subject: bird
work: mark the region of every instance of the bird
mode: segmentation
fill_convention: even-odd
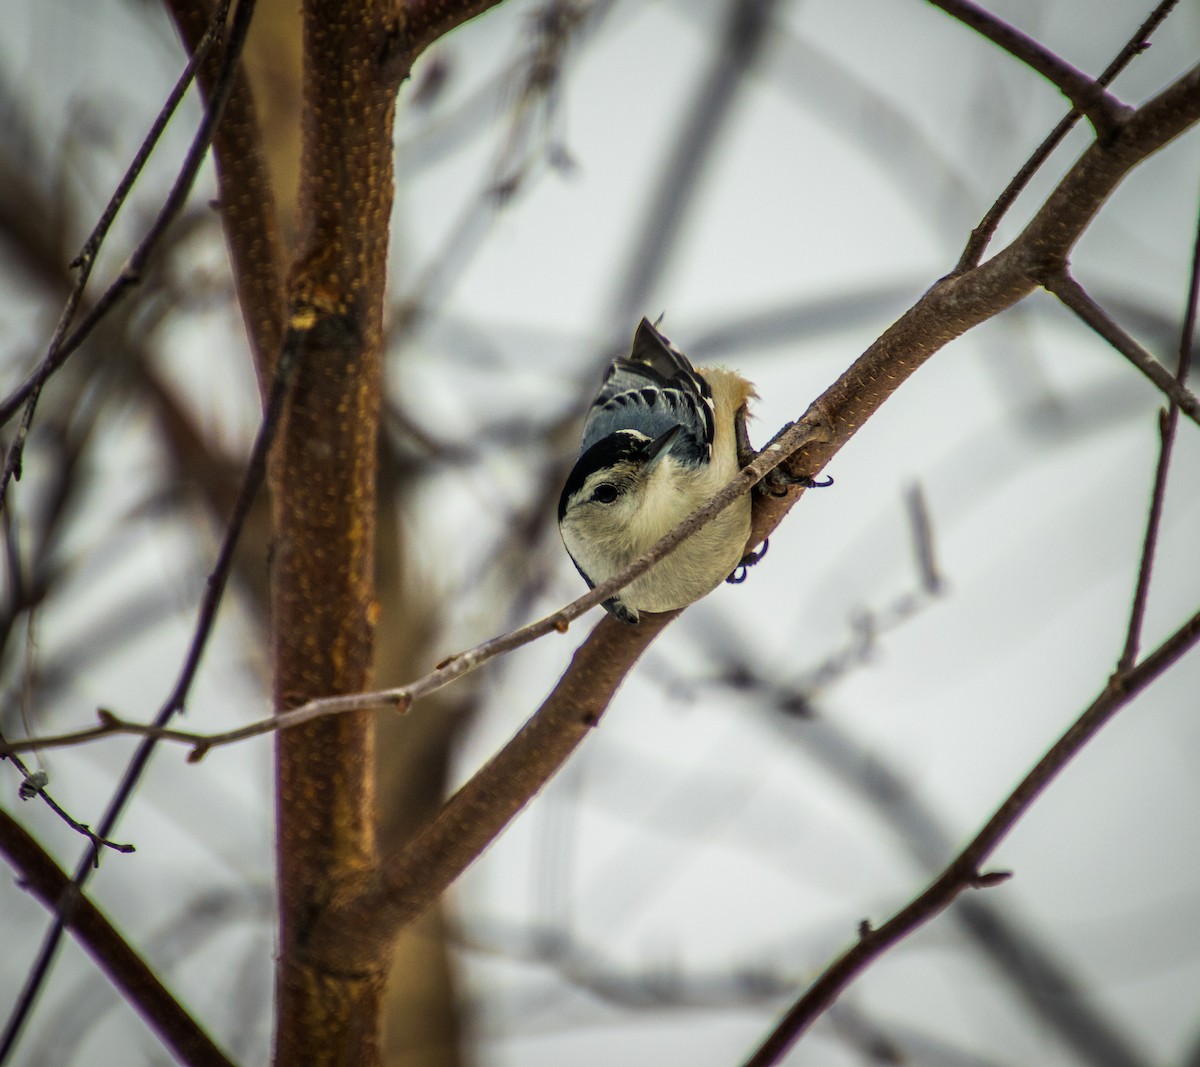
[[[614,359],[585,418],[580,454],[562,489],[557,518],[565,549],[590,588],[602,583],[651,548],[659,539],[704,504],[734,476],[752,452],[745,425],[750,401],[757,396],[751,383],[734,371],[718,367],[698,368],[646,317],[637,326],[629,356]],[[641,612],[663,612],[682,608],[705,595],[757,558],[745,553],[751,527],[751,496],[745,494],[603,604],[608,613],[623,623],[638,624]]]

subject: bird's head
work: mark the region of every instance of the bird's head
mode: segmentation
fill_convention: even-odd
[[[598,441],[582,454],[568,477],[560,498],[558,516],[564,542],[579,569],[591,583],[599,582],[649,547],[660,531],[675,524],[678,506],[670,499],[675,496],[670,475],[672,464],[664,462],[683,427],[676,425],[655,439],[634,430],[620,430]]]

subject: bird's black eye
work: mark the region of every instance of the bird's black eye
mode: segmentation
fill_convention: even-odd
[[[609,504],[616,500],[618,495],[618,490],[614,485],[607,483],[602,483],[593,490],[592,499],[603,504]]]

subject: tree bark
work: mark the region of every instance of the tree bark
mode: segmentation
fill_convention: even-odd
[[[382,375],[382,315],[393,186],[392,135],[396,95],[418,53],[439,36],[497,1],[402,3],[306,0],[303,6],[304,95],[297,251],[289,281],[283,352],[294,364],[290,403],[272,467],[274,547],[272,586],[274,697],[280,711],[320,696],[369,689],[378,606],[375,596],[376,451]],[[355,951],[330,953],[311,943],[311,932],[326,911],[379,875],[376,832],[374,724],[366,712],[312,723],[277,735],[277,841],[280,918],[275,1059],[277,1065],[346,1063],[366,1067],[380,1062],[380,1009],[394,937],[355,941]]]
[[[382,320],[388,228],[392,199],[392,129],[398,77],[378,61],[388,26],[376,4],[307,0],[302,9],[305,83],[298,253],[290,280],[286,341],[296,362],[287,420],[276,452],[272,480],[275,540],[272,582],[274,691],[276,708],[288,708],[319,695],[352,692],[370,685],[374,627],[375,455],[381,380]],[[277,1064],[378,1063],[379,1004],[386,974],[386,946],[378,946],[348,967],[332,968],[308,951],[308,933],[345,880],[375,868],[374,736],[369,712],[282,732],[277,739],[277,841],[280,919],[275,1060]]]

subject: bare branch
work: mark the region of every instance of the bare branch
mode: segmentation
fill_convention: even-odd
[[[1002,219],[1033,176],[1075,125],[1081,113],[1073,109],[1055,127],[1023,165],[972,232],[953,273],[959,274],[977,266]],[[1149,47],[1149,37],[1176,5],[1179,0],[1162,0],[1139,27],[1114,59],[1097,79],[1097,85],[1108,86],[1131,61]]]
[[[1191,419],[1200,425],[1200,398],[1190,391],[1158,361],[1117,324],[1087,293],[1079,283],[1064,270],[1048,277],[1044,283],[1046,288],[1096,332],[1123,355]]]
[[[192,682],[214,622],[234,560],[234,548],[254,498],[264,479],[267,456],[281,417],[289,383],[292,362],[286,347],[276,371],[275,384],[248,465],[236,506],[225,534],[218,560],[207,582],[192,643],[175,687],[156,716],[156,724],[164,726],[182,706]],[[239,0],[233,19],[218,82],[222,88],[215,92],[178,178],[151,231],[138,247],[147,257],[184,200],[206,151],[240,56],[253,15],[255,0]],[[10,1054],[46,980],[66,925],[72,920],[81,891],[93,871],[98,848],[93,842],[77,865],[71,887],[57,901],[56,915],[7,1024],[0,1046],[0,1063]],[[100,840],[108,838],[141,778],[157,743],[150,737],[137,748],[95,832]],[[100,318],[93,315],[70,336],[74,337]]]
[[[1130,170],[1200,120],[1200,67],[1191,69],[1155,97],[1141,106],[1108,145],[1093,144],[1066,174],[1019,236],[1006,248],[968,273],[944,277],[930,288],[915,305],[882,334],[817,401],[835,429],[831,442],[803,446],[783,467],[793,473],[820,469],[913,372],[944,345],[1023,299],[1062,268],[1072,248],[1112,192]],[[781,521],[791,504],[764,498],[756,501],[751,543],[759,543]],[[1164,373],[1164,391],[1178,395],[1180,386]]]
[[[892,765],[873,745],[861,743],[814,707],[810,672],[796,683],[781,685],[763,678],[758,692],[771,707],[764,709],[769,726],[782,737],[794,743],[876,811],[882,824],[890,828],[911,858],[930,874],[940,870],[961,839],[957,829],[944,824],[922,800],[909,775]],[[969,894],[956,901],[953,915],[1008,981],[1012,992],[1091,1067],[1141,1067],[1145,1063],[1121,1028],[1075,980],[1068,965],[991,895]],[[748,664],[734,662],[729,669],[746,677],[755,677]]]
[[[8,451],[4,470],[0,478],[0,505],[4,502],[10,480],[19,477],[24,446],[41,391],[48,379],[86,339],[95,327],[140,279],[142,273],[168,228],[182,209],[211,143],[245,39],[256,0],[239,0],[223,62],[223,78],[206,111],[173,186],[156,218],[118,276],[75,329],[66,334],[82,294],[83,285],[78,283],[63,313],[45,357],[31,378],[20,424]],[[80,260],[85,267],[94,261],[94,251],[86,244]]]
[[[277,204],[254,98],[244,64],[239,64],[234,72],[225,107],[213,139],[219,206],[239,305],[253,352],[260,393],[265,404],[281,347],[284,326],[286,258]],[[203,33],[212,0],[164,0],[188,49],[195,50]],[[222,64],[211,59],[198,70],[198,79],[206,98],[212,99],[223,83]]]
[[[74,831],[88,839],[93,846],[95,857],[94,865],[98,866],[100,852],[103,847],[123,854],[135,852],[135,845],[115,842],[94,833],[88,825],[80,822],[74,818],[53,799],[46,788],[49,783],[49,778],[45,771],[30,772],[24,763],[14,754],[8,750],[2,738],[0,738],[0,749],[5,757],[11,760],[24,777],[19,789],[19,794],[22,800],[29,800],[38,795],[56,815]]]
[[[179,1061],[195,1067],[233,1067],[231,1062],[159,980],[154,970],[132,948],[89,899],[78,892],[67,875],[28,833],[6,812],[0,809],[0,850],[18,874],[22,884],[27,887],[51,910],[57,910],[65,896],[73,895],[75,901],[71,924],[74,935]]]
[[[0,731],[0,759],[8,759],[23,777],[17,793],[24,802],[38,796],[69,828],[88,839],[93,846],[96,863],[103,847],[122,853],[130,853],[135,850],[133,845],[114,842],[98,835],[87,825],[72,817],[48,792],[49,776],[44,770],[33,771],[6,743],[4,736]],[[27,599],[21,588],[24,584],[17,552],[16,538],[13,534],[9,509],[0,509],[0,521],[3,525],[8,559],[10,580],[18,602]],[[24,711],[32,684],[33,665],[35,607],[28,607],[29,630],[25,645],[27,657],[24,672],[25,676],[21,703]]]
[[[1105,91],[1103,84],[1078,70],[1035,40],[969,0],[929,0],[933,4],[978,32],[1026,64],[1053,83],[1069,100],[1074,108],[1089,119],[1099,140],[1103,142],[1110,138],[1132,109],[1122,104]]]
[[[396,6],[403,7],[407,25],[406,30],[411,42],[413,60],[435,41],[456,27],[465,23],[499,4],[502,0],[404,0]]]
[[[1179,419],[1179,406],[1173,399],[1165,412],[1161,412],[1159,421],[1160,447],[1156,468],[1152,499],[1148,515],[1136,586],[1127,631],[1125,646],[1117,667],[1119,672],[1132,668],[1138,654],[1159,532],[1171,457]],[[1186,380],[1192,361],[1192,350],[1197,318],[1197,305],[1200,298],[1200,219],[1198,219],[1194,245],[1188,296],[1179,342],[1178,360],[1175,380],[1182,386]]]
[[[310,950],[333,962],[354,958],[367,945],[389,942],[396,932],[425,911],[540,790],[601,719],[619,685],[639,656],[680,612],[644,615],[638,626],[627,626],[605,616],[576,652],[569,667],[547,699],[515,736],[445,804],[436,817],[396,854],[384,861],[382,872],[375,870],[347,885],[313,931]]]
[[[58,322],[46,356],[33,373],[0,404],[0,426],[7,422],[34,392],[39,391],[50,374],[58,366],[52,364],[81,300],[99,249],[148,159],[190,85],[202,60],[222,33],[232,0],[224,0],[220,8],[209,21],[185,67],[97,222],[70,267],[80,269]]]
[[[1003,802],[980,831],[925,891],[876,929],[865,923],[857,942],[825,970],[785,1015],[770,1036],[746,1062],[744,1067],[765,1067],[778,1063],[796,1041],[870,963],[916,929],[944,911],[965,889],[991,884],[997,872],[983,872],[983,864],[1040,794],[1051,784],[1085,745],[1123,708],[1200,641],[1200,613],[1195,614],[1135,668],[1114,674],[1104,689]]]

